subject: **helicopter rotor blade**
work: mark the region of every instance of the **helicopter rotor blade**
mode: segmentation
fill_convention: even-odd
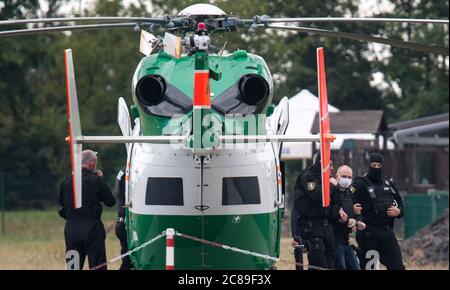
[[[262,26],[262,25],[258,27],[261,27],[282,30],[289,30],[314,34],[324,35],[334,37],[344,38],[371,42],[389,45],[393,46],[407,49],[420,51],[428,53],[433,53],[440,54],[445,56],[449,56],[449,48],[442,46],[434,46],[398,40],[366,35],[344,32],[313,28],[291,26],[269,25]]]
[[[45,33],[52,32],[71,31],[84,30],[94,30],[109,29],[126,28],[135,27],[139,24],[135,23],[112,23],[108,24],[100,24],[78,25],[64,26],[48,27],[38,28],[22,29],[12,30],[0,31],[0,37],[10,36],[25,35]]]
[[[255,16],[253,19],[256,24],[284,23],[293,23],[306,22],[310,23],[315,22],[342,23],[408,23],[431,24],[449,24],[449,19],[424,19],[402,18],[370,18],[364,17],[360,18],[356,17],[314,17],[292,18],[270,18],[264,15],[265,16]]]
[[[7,25],[29,24],[32,23],[44,23],[67,22],[82,22],[86,21],[93,22],[101,22],[105,23],[110,22],[137,22],[154,23],[156,24],[169,22],[171,20],[167,17],[148,18],[144,17],[109,17],[100,16],[96,17],[75,17],[53,18],[48,18],[26,19],[13,19],[0,21],[0,26]]]
[[[74,208],[78,208],[82,207],[82,144],[77,144],[76,139],[82,135],[77,95],[73,58],[71,49],[66,49],[64,54],[66,77],[66,93],[68,114],[69,134],[68,138],[66,139],[69,143],[70,149],[72,176],[73,202]]]

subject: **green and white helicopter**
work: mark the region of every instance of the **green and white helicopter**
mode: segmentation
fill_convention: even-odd
[[[320,135],[286,136],[285,132],[289,122],[288,99],[284,97],[276,107],[272,104],[273,84],[270,68],[260,56],[239,50],[226,54],[210,44],[210,34],[235,32],[240,29],[258,29],[287,30],[380,43],[400,47],[448,56],[448,48],[407,42],[379,37],[304,27],[277,25],[273,23],[340,22],[378,23],[399,22],[449,25],[447,20],[381,18],[271,18],[267,16],[256,16],[251,19],[242,19],[228,15],[217,7],[207,4],[196,4],[186,8],[177,15],[152,18],[120,17],[94,17],[0,20],[0,25],[39,23],[88,22],[92,23],[1,31],[0,37],[75,30],[125,28],[130,27],[141,31],[141,51],[146,55],[140,62],[133,76],[131,90],[134,103],[131,107],[131,115],[123,98],[118,99],[118,120],[123,136],[83,136],[81,129],[71,49],[65,50],[69,136],[73,181],[74,207],[82,207],[81,168],[81,151],[84,143],[122,143],[126,145],[126,226],[130,250],[134,249],[169,228],[174,228],[177,232],[273,257],[279,257],[282,219],[285,207],[284,176],[280,155],[283,142],[319,142],[322,155],[323,206],[329,205],[330,145],[334,137],[330,132],[327,98],[323,47],[317,50],[318,83],[320,103]],[[176,238],[175,269],[272,269],[275,261],[233,252],[191,240]],[[137,269],[166,269],[166,244],[162,239],[154,243],[133,253],[130,258]],[[149,32],[155,28],[177,33],[183,37],[166,32],[164,37],[155,37]]]

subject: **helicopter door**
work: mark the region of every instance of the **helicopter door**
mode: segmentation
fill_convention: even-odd
[[[284,135],[287,129],[289,121],[289,102],[287,97],[284,97],[276,107],[272,116],[271,119],[270,125],[273,132],[277,135]],[[276,149],[279,157],[281,156],[282,142],[280,142],[276,145]]]

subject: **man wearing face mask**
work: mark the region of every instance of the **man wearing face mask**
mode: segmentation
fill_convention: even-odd
[[[401,270],[405,269],[402,258],[402,254],[396,237],[393,228],[395,218],[401,218],[404,214],[404,208],[402,199],[398,191],[395,187],[392,181],[383,176],[383,156],[378,153],[372,153],[369,158],[369,169],[367,174],[356,178],[350,189],[354,195],[355,204],[360,205],[362,217],[367,226],[366,230],[363,231],[357,235],[357,239],[359,247],[363,256],[359,257],[361,269],[373,269],[374,265],[373,260],[379,257],[381,263],[385,265],[388,270]]]
[[[293,234],[294,232],[294,244],[302,245],[306,248],[309,265],[332,269],[335,263],[335,251],[334,236],[332,220],[341,220],[341,222],[346,222],[347,216],[340,207],[336,204],[332,198],[329,206],[325,208],[322,205],[322,193],[321,164],[320,155],[318,152],[313,159],[313,164],[301,172],[296,181],[294,196],[294,211],[296,211],[298,218],[293,221],[294,225]]]
[[[352,169],[346,165],[342,165],[337,169],[336,179],[338,183],[337,187],[333,187],[332,194],[337,203],[348,216],[348,220],[344,223],[335,220],[333,223],[336,247],[336,251],[335,268],[338,270],[360,270],[359,263],[355,253],[352,248],[349,241],[349,234],[353,231],[357,230],[361,231],[365,229],[365,224],[359,220],[353,209],[353,197],[349,188],[352,182],[352,175],[353,177]]]

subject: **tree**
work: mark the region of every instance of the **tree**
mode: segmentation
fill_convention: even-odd
[[[431,54],[395,48],[387,49],[390,54],[385,60],[377,63],[377,67],[384,75],[384,79],[389,85],[388,89],[384,91],[387,106],[392,114],[389,115],[391,120],[403,120],[447,112],[449,108],[449,75],[448,58],[441,55]],[[414,42],[445,46],[449,46],[448,26],[438,25],[391,25],[384,30],[384,34],[388,37],[396,38]],[[426,0],[416,1],[395,0],[391,1],[395,6],[392,12],[382,16],[392,17],[448,19],[449,11],[448,1],[430,1]],[[395,91],[396,85],[400,90]]]

